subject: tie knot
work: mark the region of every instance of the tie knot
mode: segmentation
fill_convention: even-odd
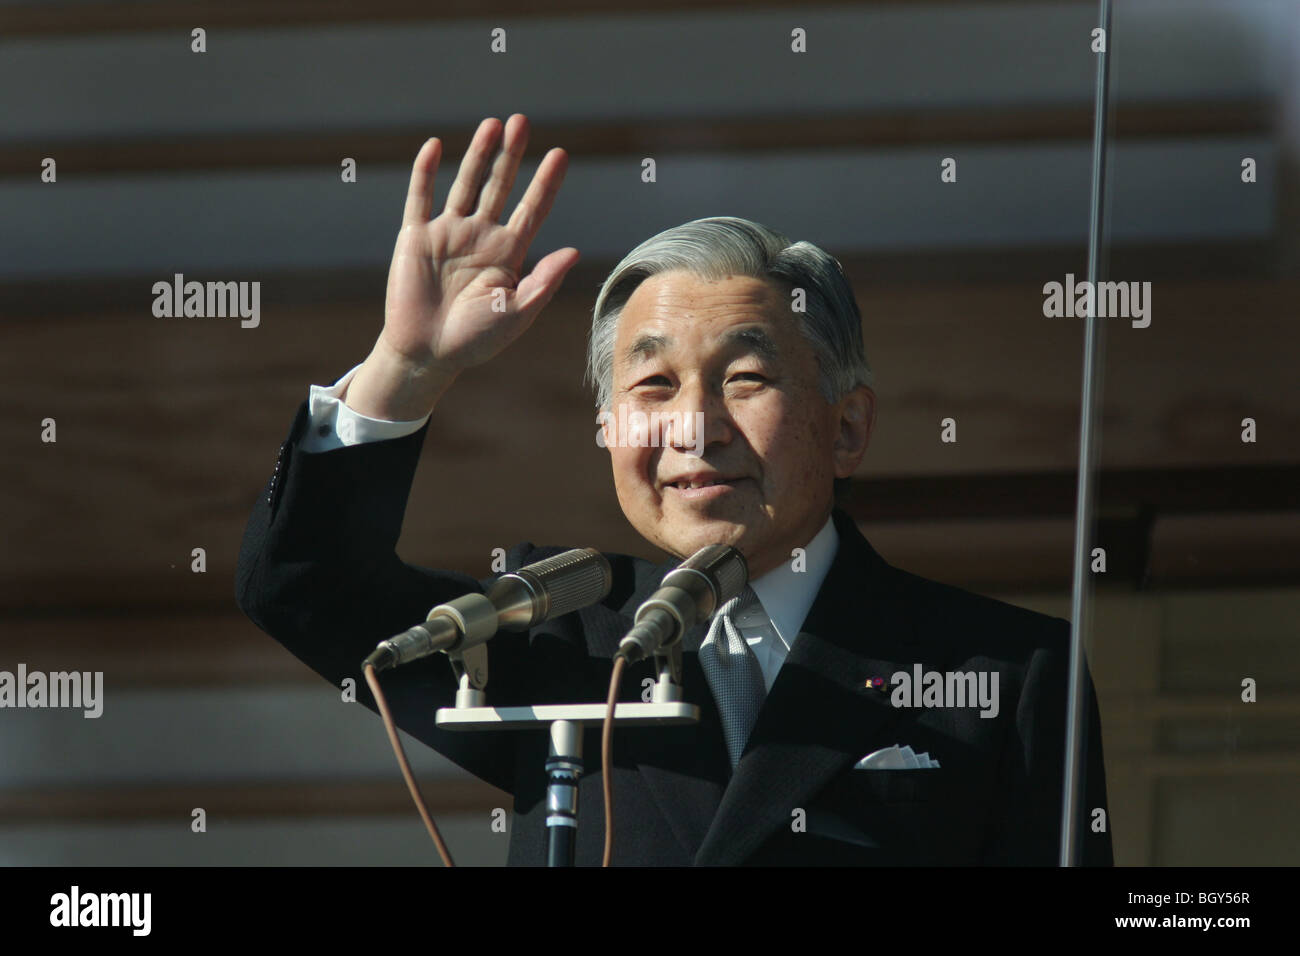
[[[728,618],[734,621],[743,615],[759,608],[761,604],[756,593],[751,586],[746,585],[742,592],[720,606],[715,612],[714,619]]]

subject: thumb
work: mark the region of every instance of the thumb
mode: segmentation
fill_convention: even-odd
[[[515,308],[530,319],[548,303],[560,286],[566,274],[579,261],[580,253],[575,247],[565,247],[549,254],[537,262],[531,272],[519,282],[514,292]]]

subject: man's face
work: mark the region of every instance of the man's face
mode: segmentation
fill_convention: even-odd
[[[865,449],[874,420],[874,394],[864,386],[833,405],[818,390],[819,368],[813,348],[799,332],[784,293],[776,284],[739,275],[712,282],[682,270],[645,279],[628,300],[618,323],[613,370],[612,406],[603,428],[620,505],[637,532],[663,550],[683,558],[709,544],[732,544],[746,556],[752,580],[790,559],[792,549],[806,544],[825,522],[832,506],[832,479],[852,475]],[[631,427],[639,422],[653,423],[649,432]]]

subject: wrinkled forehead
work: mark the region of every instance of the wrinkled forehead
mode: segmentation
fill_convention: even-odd
[[[705,351],[712,353],[751,354],[768,361],[777,361],[798,348],[799,337],[782,289],[770,281],[743,276],[706,279],[690,273],[672,272],[649,277],[634,292],[619,315],[615,344],[617,365],[635,365],[672,355]]]
[[[737,354],[752,354],[766,361],[774,362],[779,361],[782,351],[771,331],[763,325],[747,323],[732,326],[723,330],[720,334],[710,337],[709,345],[712,350],[730,355]],[[622,350],[623,363],[627,365],[642,364],[667,355],[682,348],[685,343],[679,341],[676,336],[666,331],[641,330],[630,332],[631,338]]]

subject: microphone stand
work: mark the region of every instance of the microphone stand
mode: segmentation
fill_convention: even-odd
[[[486,644],[480,644],[461,651],[445,651],[459,683],[454,707],[437,709],[435,718],[438,728],[459,731],[488,730],[531,730],[549,724],[549,746],[544,768],[548,780],[547,801],[548,867],[574,866],[578,818],[578,784],[583,772],[583,733],[587,725],[602,725],[608,708],[605,703],[542,705],[494,708],[486,705],[485,689],[488,677]],[[699,720],[699,707],[682,701],[682,654],[680,641],[655,654],[658,677],[649,703],[616,703],[614,723],[623,726],[670,726],[696,724]]]

